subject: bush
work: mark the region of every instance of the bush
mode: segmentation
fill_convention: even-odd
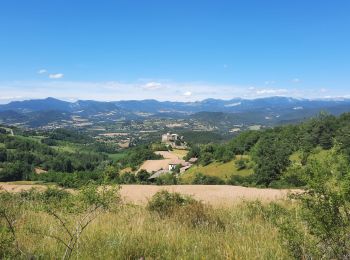
[[[15,240],[9,229],[1,224],[0,225],[0,259],[11,259],[15,258],[16,253],[15,244],[14,246],[15,241],[13,240]]]
[[[192,184],[203,185],[220,185],[225,184],[224,180],[221,179],[221,178],[214,176],[208,176],[201,173],[197,173],[195,176],[194,181],[193,179]]]
[[[247,168],[247,164],[246,166],[247,160],[243,159],[240,159],[235,161],[235,165],[238,171],[242,170]]]
[[[134,173],[132,173],[126,172],[128,173],[121,174],[119,178],[119,183],[122,184],[131,184],[136,183],[136,177]]]
[[[178,193],[170,193],[164,190],[155,194],[149,202],[147,206],[148,210],[156,213],[162,218],[168,217],[169,218],[173,218],[174,220],[194,228],[197,227],[205,227],[224,228],[224,224],[219,217],[215,216],[213,210],[210,206],[206,205],[199,201],[194,200],[193,198],[188,196],[182,195]]]
[[[146,184],[150,183],[150,180],[149,179],[151,175],[145,170],[143,170],[139,171],[136,175],[136,177],[137,183],[142,184]]]
[[[49,146],[57,146],[58,144],[57,140],[50,138],[45,138],[40,141],[42,142],[40,143],[45,144]]]
[[[252,186],[256,185],[255,184],[254,180],[254,176],[251,175],[247,176],[236,175],[232,175],[228,181],[227,180],[227,184],[232,185]]]
[[[161,217],[173,215],[172,214],[181,207],[191,204],[192,204],[196,201],[194,199],[188,196],[185,196],[178,193],[171,193],[167,191],[163,190],[156,193],[151,199],[148,203],[147,208],[150,211],[158,213]]]
[[[178,184],[178,182],[177,177],[173,174],[170,173],[162,175],[156,179],[156,184],[159,185],[174,185]]]

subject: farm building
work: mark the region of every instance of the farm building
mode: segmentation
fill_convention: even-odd
[[[181,140],[180,136],[176,134],[166,133],[168,134],[163,134],[162,137],[162,142],[165,143],[170,143],[178,141],[176,140]]]

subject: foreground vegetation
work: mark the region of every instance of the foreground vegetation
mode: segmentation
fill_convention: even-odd
[[[82,259],[128,259],[153,258],[172,259],[176,258],[189,259],[199,258],[212,259],[232,258],[247,259],[253,259],[258,256],[265,259],[275,259],[288,258],[287,252],[282,246],[278,239],[278,231],[272,224],[259,217],[253,218],[251,209],[244,205],[236,206],[229,209],[222,209],[214,210],[210,207],[178,195],[166,195],[168,199],[173,196],[177,197],[176,201],[172,200],[169,207],[163,207],[159,199],[147,208],[129,205],[119,205],[108,210],[103,210],[94,221],[80,235],[70,257],[66,255],[66,241],[71,241],[65,227],[70,231],[74,231],[77,218],[67,207],[68,204],[80,205],[73,201],[79,198],[56,191],[47,192],[41,195],[32,191],[24,194],[11,195],[11,201],[23,201],[19,207],[11,203],[2,208],[4,212],[10,211],[16,221],[13,225],[15,237],[3,217],[0,223],[0,257],[6,258],[23,257],[55,258],[63,256],[67,259],[71,257]],[[65,226],[49,210],[44,208],[43,204],[49,202],[60,202],[50,209],[64,221]],[[186,209],[180,211],[179,200],[186,205]],[[2,202],[7,201],[2,194]],[[81,212],[81,207],[73,210]]]

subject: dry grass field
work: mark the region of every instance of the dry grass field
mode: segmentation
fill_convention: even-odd
[[[263,201],[271,201],[283,199],[291,192],[296,192],[296,190],[287,190],[267,189],[249,188],[237,186],[221,185],[177,185],[167,186],[145,185],[122,185],[121,194],[122,198],[127,202],[138,204],[144,204],[157,192],[161,190],[166,190],[170,192],[176,192],[192,196],[196,199],[215,206],[221,206],[230,205],[244,201],[260,200]]]
[[[157,192],[162,190],[166,190],[170,192],[176,192],[192,196],[196,199],[214,206],[226,206],[238,203],[242,201],[248,201],[259,200],[268,202],[269,201],[284,199],[291,192],[297,192],[297,190],[269,189],[249,188],[237,186],[223,185],[176,185],[168,186],[146,185],[121,185],[121,196],[125,202],[140,205],[145,205],[152,196]],[[36,188],[40,190],[43,190],[48,186],[35,184],[21,183],[0,183],[0,188],[10,192],[17,192],[30,190],[32,188]]]

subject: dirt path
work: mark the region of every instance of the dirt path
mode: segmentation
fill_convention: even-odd
[[[178,185],[168,186],[146,185],[122,185],[121,194],[124,201],[128,203],[132,203],[141,205],[145,205],[150,198],[157,192],[161,190],[167,190],[171,192],[178,192],[182,194],[190,195],[197,199],[215,206],[224,206],[239,202],[243,200],[253,200],[272,201],[285,198],[291,192],[297,192],[297,190],[260,189],[256,188],[248,188],[239,186],[219,185]],[[46,188],[46,186],[42,185],[14,184],[0,183],[0,187],[10,192],[18,192],[28,190],[34,187],[42,190]]]

